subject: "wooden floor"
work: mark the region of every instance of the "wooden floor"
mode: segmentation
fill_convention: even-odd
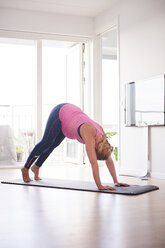
[[[67,190],[43,188],[0,184],[0,247],[3,248],[92,248],[165,248],[165,180],[151,179],[148,181],[142,181],[139,179],[128,177],[129,178],[120,177],[121,181],[127,182],[133,184],[154,184],[160,187],[160,190],[148,193],[137,196],[128,196]],[[61,178],[87,180],[92,180],[90,169],[84,166],[71,165],[63,166],[44,166],[42,173],[42,177],[55,178]],[[20,169],[0,169],[0,180],[8,179],[21,178]],[[101,168],[101,175],[103,179],[107,181],[108,177],[104,175],[104,169]]]

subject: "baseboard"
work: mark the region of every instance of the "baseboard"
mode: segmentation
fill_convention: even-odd
[[[147,172],[147,171],[132,170],[129,169],[119,168],[119,172],[118,170],[119,176],[125,176],[138,177],[142,177],[146,176]]]
[[[151,175],[152,178],[165,179],[165,173],[162,173],[152,172]]]
[[[135,170],[125,169],[122,168],[122,170],[120,167],[119,172],[119,176],[123,176],[138,177],[145,177],[147,175],[147,171],[142,172],[142,171]],[[151,172],[150,174],[151,178],[164,179],[165,179],[165,173]]]

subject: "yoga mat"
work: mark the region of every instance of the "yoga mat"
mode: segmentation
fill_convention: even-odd
[[[98,189],[94,182],[81,181],[75,180],[71,180],[51,179],[44,179],[37,181],[25,182],[21,179],[15,179],[17,180],[12,180],[2,181],[1,183],[5,184],[18,185],[28,186],[41,187],[54,188],[72,190],[86,191],[104,193],[118,194],[131,195],[136,195],[146,193],[150,191],[157,190],[159,189],[159,187],[152,185],[132,185],[128,187],[120,187],[114,186],[114,184],[105,183],[102,185],[109,185],[113,187],[117,190],[98,190]]]

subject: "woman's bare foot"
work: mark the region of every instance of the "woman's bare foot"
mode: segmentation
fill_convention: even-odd
[[[25,182],[29,182],[33,180],[29,177],[29,170],[27,168],[23,167],[21,170],[23,179]]]
[[[38,166],[34,164],[31,169],[34,174],[34,179],[37,180],[42,180],[39,176],[39,171],[40,167],[38,167]]]

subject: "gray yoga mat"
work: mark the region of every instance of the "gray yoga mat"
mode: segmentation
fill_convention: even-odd
[[[17,180],[12,180],[2,181],[1,183],[5,184],[18,185],[29,186],[44,187],[51,188],[66,189],[71,190],[88,191],[92,192],[109,193],[117,194],[132,195],[136,195],[159,189],[159,187],[152,185],[132,185],[128,187],[115,187],[114,184],[105,183],[104,185],[109,185],[116,188],[114,189],[116,190],[98,190],[94,182],[81,181],[75,180],[71,180],[51,179],[45,179],[38,181],[32,181],[28,183],[23,181],[22,179],[15,179]]]

